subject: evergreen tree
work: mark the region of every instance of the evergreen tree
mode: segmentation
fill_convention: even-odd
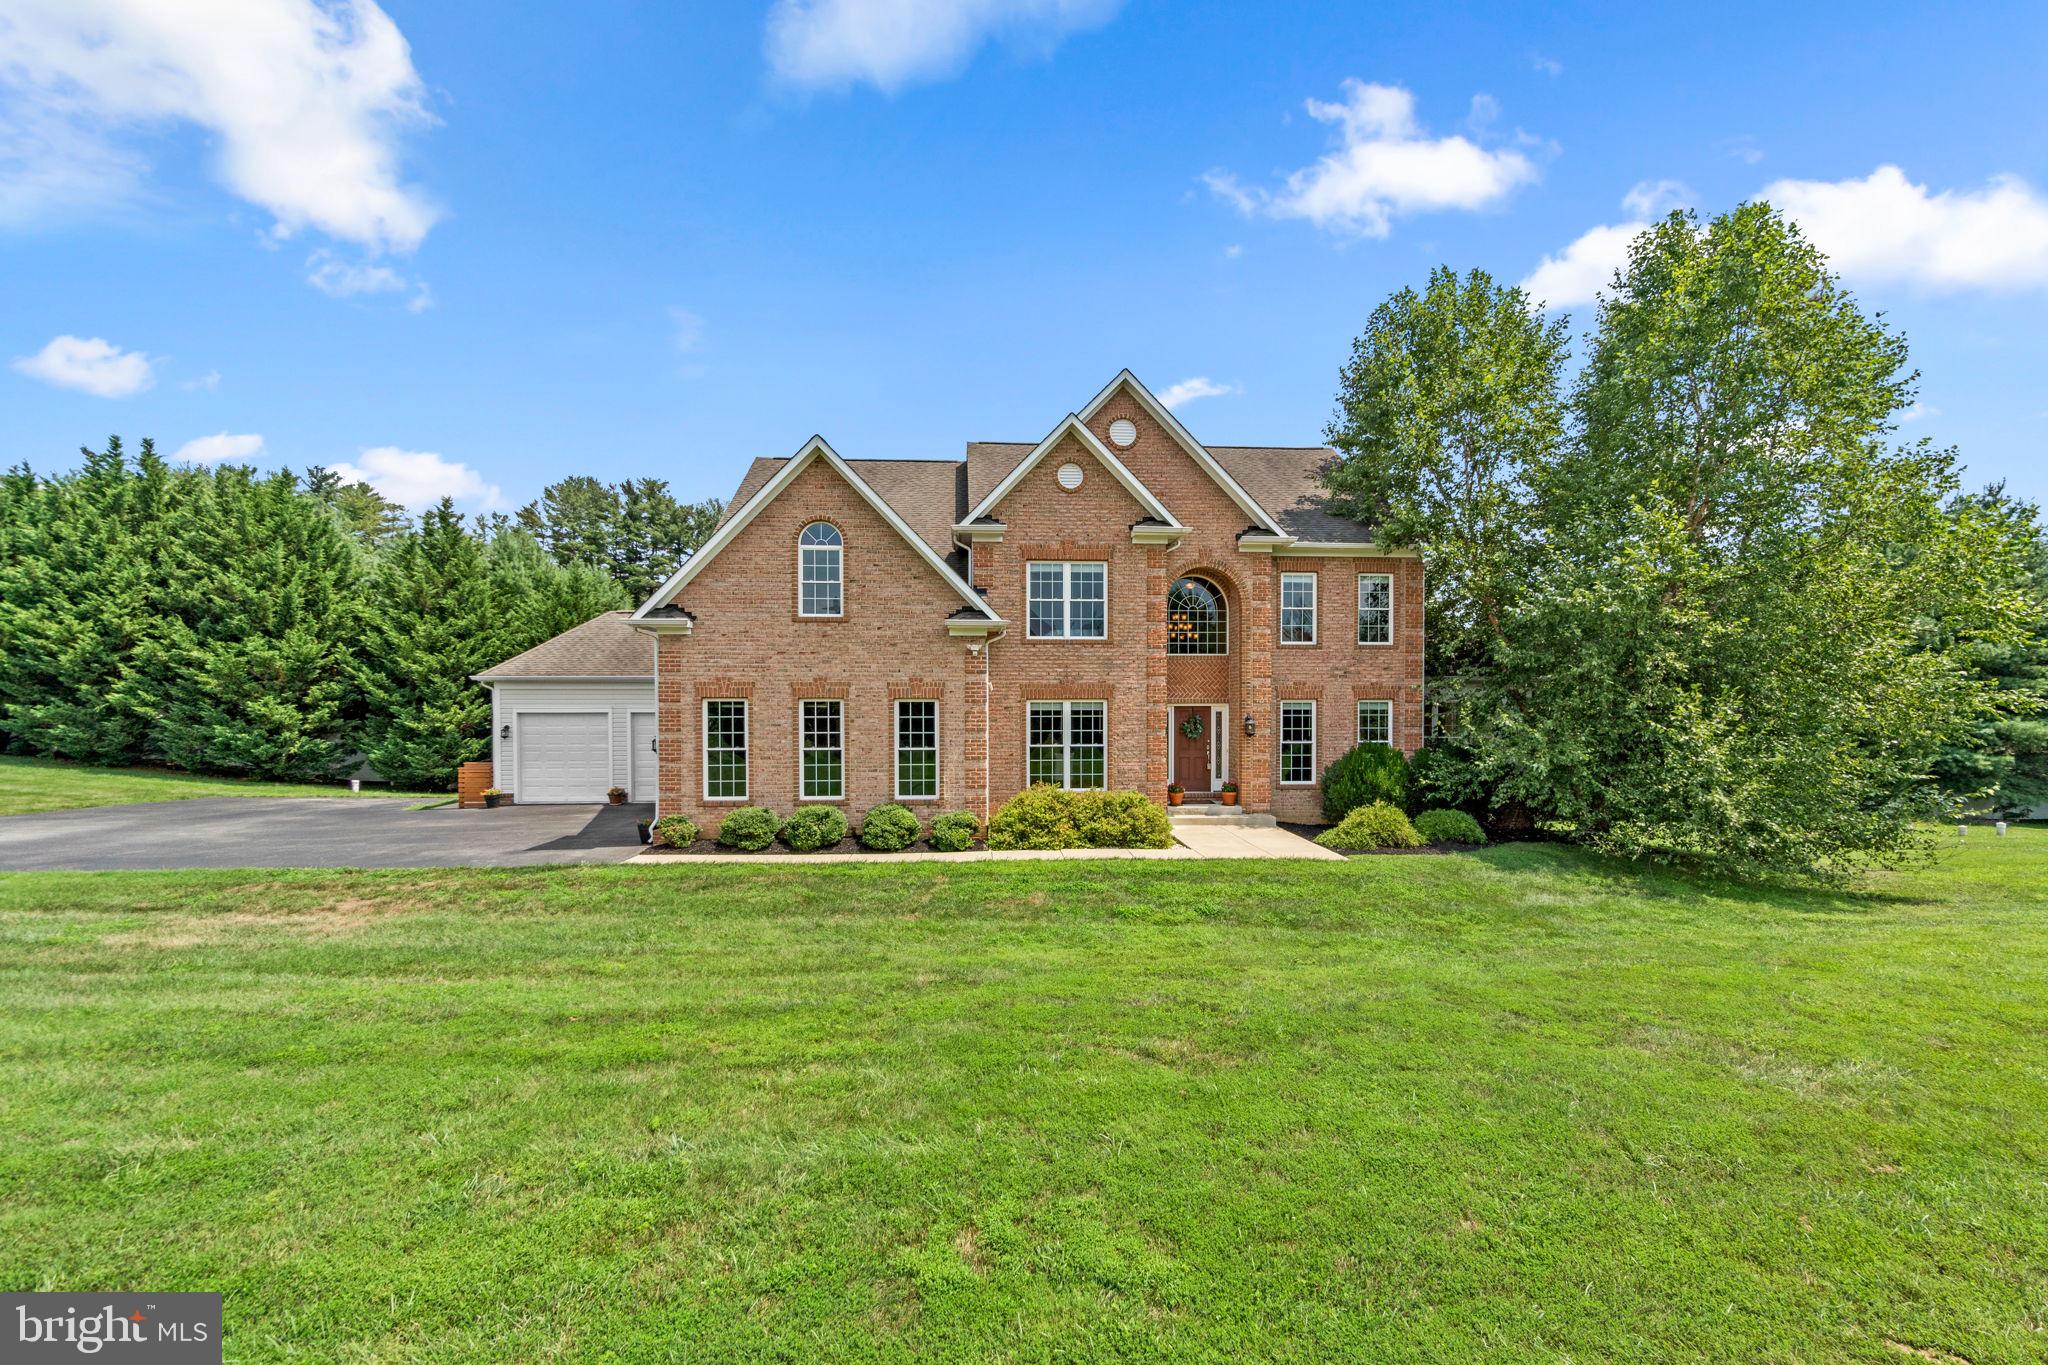
[[[488,753],[490,712],[488,696],[470,677],[499,658],[499,626],[483,550],[446,497],[388,545],[378,561],[369,589],[370,619],[360,660],[360,678],[367,701],[363,746],[371,764],[385,779],[403,786],[442,789],[452,786],[458,766]]]
[[[516,520],[558,564],[595,566],[609,573],[635,603],[645,599],[713,532],[724,507],[717,498],[697,503],[678,503],[662,479],[628,479],[615,486],[587,476],[575,476],[547,486],[540,500],[521,509]]]
[[[381,546],[404,529],[407,520],[404,508],[390,501],[371,486],[363,482],[345,483],[337,473],[323,466],[313,466],[306,471],[305,492],[317,503],[330,511],[359,543],[371,547]]]
[[[131,708],[150,717],[151,749],[173,764],[197,771],[221,771],[278,780],[317,780],[337,777],[352,763],[357,740],[351,709],[356,697],[354,650],[361,632],[360,553],[328,507],[301,494],[293,477],[282,471],[261,479],[245,466],[190,473],[193,494],[166,547],[165,606],[158,631],[138,648],[133,667],[117,691]]]

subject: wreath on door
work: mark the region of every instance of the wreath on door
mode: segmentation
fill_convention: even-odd
[[[1205,726],[1199,714],[1194,714],[1185,719],[1179,726],[1180,733],[1189,740],[1198,740],[1202,738],[1205,732]]]

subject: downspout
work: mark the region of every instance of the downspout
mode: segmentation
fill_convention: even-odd
[[[984,771],[981,797],[983,830],[985,836],[991,816],[991,795],[993,764],[991,745],[991,719],[993,696],[992,669],[992,644],[1007,632],[999,631],[984,638],[983,645],[984,685]]]

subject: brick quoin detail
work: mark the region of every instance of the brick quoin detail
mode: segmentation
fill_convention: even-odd
[[[1132,525],[1151,514],[1072,436],[1022,477],[992,513],[1008,529],[975,545],[973,577],[1008,630],[986,641],[948,636],[946,618],[963,606],[959,593],[824,460],[812,463],[675,597],[696,618],[691,633],[660,636],[656,651],[661,808],[714,827],[733,803],[703,800],[702,702],[713,697],[748,701],[749,801],[787,814],[798,806],[800,700],[821,697],[843,701],[846,809],[855,818],[894,797],[895,702],[916,697],[939,702],[940,797],[919,811],[965,809],[984,817],[1026,784],[1026,709],[1032,700],[1099,700],[1106,703],[1109,785],[1165,798],[1173,705],[1227,705],[1229,766],[1246,808],[1304,822],[1321,819],[1318,788],[1276,785],[1280,701],[1316,702],[1318,765],[1327,765],[1354,743],[1358,700],[1390,700],[1395,746],[1410,754],[1423,742],[1423,570],[1418,558],[1280,555],[1238,548],[1251,519],[1129,390],[1118,390],[1086,425],[1189,531],[1174,545],[1132,544]],[[1107,564],[1107,638],[1087,641],[1027,639],[1026,565],[1033,560],[1091,560]],[[1168,656],[1164,605],[1171,582],[1192,574],[1222,590],[1230,619],[1224,656]],[[843,535],[844,617],[821,620],[794,616],[797,534],[812,521],[830,521]],[[1312,647],[1278,645],[1279,580],[1282,572],[1317,574],[1317,641]],[[1390,573],[1396,602],[1392,644],[1366,647],[1355,642],[1357,574]],[[1109,442],[1110,426],[1121,418],[1137,427],[1137,441],[1123,449]],[[1084,470],[1080,488],[1061,489],[1056,470],[1070,461]]]

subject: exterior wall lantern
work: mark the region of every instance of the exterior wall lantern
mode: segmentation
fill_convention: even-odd
[[[1256,725],[1255,718],[1250,715],[1245,715],[1243,725],[1243,733],[1247,738],[1254,737],[1256,733]]]
[[[502,725],[500,732],[500,738],[504,740],[510,740],[512,733],[512,727],[509,722]]]

